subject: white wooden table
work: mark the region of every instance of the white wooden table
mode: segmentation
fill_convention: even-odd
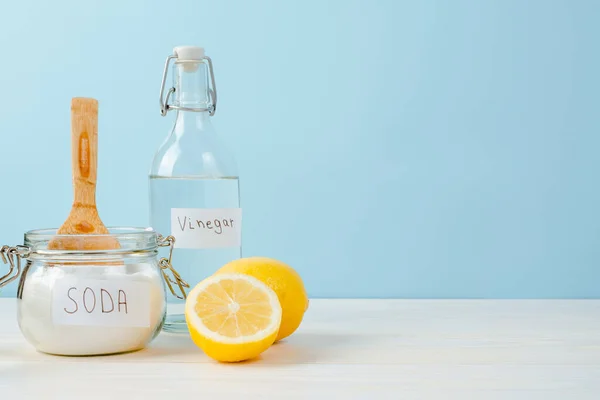
[[[539,300],[512,301],[506,300],[312,300],[304,323],[294,336],[268,350],[256,361],[239,364],[219,364],[209,359],[184,336],[162,334],[145,350],[125,355],[80,358],[51,356],[37,353],[21,336],[16,323],[15,300],[0,298],[0,399],[139,399],[321,399],[543,399],[600,399],[600,300],[543,301]]]

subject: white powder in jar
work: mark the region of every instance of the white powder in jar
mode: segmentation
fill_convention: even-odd
[[[110,354],[138,350],[144,347],[159,333],[164,321],[166,306],[165,291],[160,272],[150,264],[128,264],[115,266],[92,265],[88,266],[44,266],[28,271],[25,277],[21,297],[18,301],[18,317],[20,329],[27,340],[41,352],[64,355],[89,355]],[[53,290],[60,279],[105,280],[114,283],[142,282],[149,289],[150,311],[149,323],[147,327],[125,326],[99,326],[61,325],[54,320],[53,311]]]

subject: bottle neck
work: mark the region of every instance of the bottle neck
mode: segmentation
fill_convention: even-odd
[[[210,100],[209,97],[208,72],[207,65],[201,62],[195,63],[186,62],[176,64],[175,72],[175,105],[180,107],[195,108],[208,108]]]
[[[174,80],[175,80],[175,105],[180,107],[200,109],[209,107],[210,103],[208,79],[208,70],[206,64],[202,63],[182,63],[176,64]],[[208,111],[194,111],[178,110],[176,120],[174,133],[179,136],[189,132],[207,131],[210,124],[210,117]]]

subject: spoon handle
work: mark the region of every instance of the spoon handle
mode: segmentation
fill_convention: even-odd
[[[72,159],[72,168],[74,191],[74,205],[81,206],[96,207],[96,190],[97,168],[98,140],[98,101],[91,98],[73,98],[71,105]]]

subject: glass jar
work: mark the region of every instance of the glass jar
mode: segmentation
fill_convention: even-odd
[[[0,248],[0,256],[10,267],[8,274],[0,277],[0,287],[20,277],[17,293],[18,324],[23,335],[38,351],[52,354],[77,356],[121,353],[142,349],[157,336],[163,325],[166,313],[166,297],[165,282],[174,295],[184,297],[184,289],[187,285],[171,266],[170,257],[157,260],[158,247],[174,245],[173,237],[164,238],[151,229],[135,228],[109,228],[110,235],[119,241],[120,249],[101,251],[48,250],[50,240],[63,238],[67,235],[58,235],[56,229],[30,231],[25,234],[24,245]],[[105,235],[68,235],[70,239],[91,240]],[[169,268],[172,277],[165,272]]]

